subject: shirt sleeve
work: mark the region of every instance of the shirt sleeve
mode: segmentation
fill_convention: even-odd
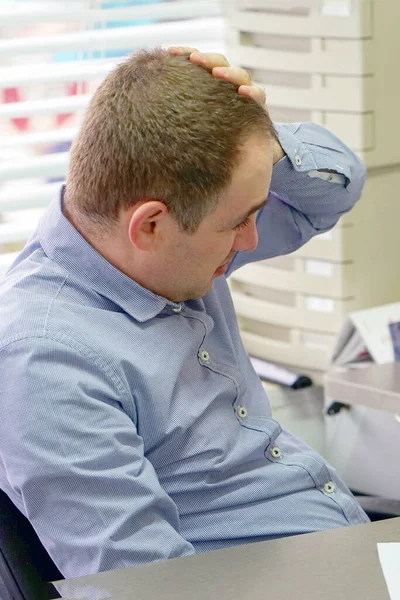
[[[0,353],[0,396],[2,400],[0,419],[0,470],[7,474],[6,492],[31,523],[54,561],[65,577],[73,577],[175,557],[194,554],[194,548],[179,534],[179,517],[176,505],[161,487],[152,464],[145,458],[143,440],[138,434],[135,421],[121,408],[122,401],[134,404],[106,364],[99,363],[96,357],[87,352],[83,353],[63,343],[45,338],[15,341]]]
[[[275,128],[286,156],[274,166],[270,190],[267,203],[257,214],[257,226],[259,237],[258,248],[252,252],[239,252],[234,256],[227,274],[247,263],[290,253],[298,249],[316,235],[330,230],[344,213],[350,211],[360,197],[366,180],[366,168],[360,159],[342,142],[333,134],[321,126],[310,123],[275,124]]]

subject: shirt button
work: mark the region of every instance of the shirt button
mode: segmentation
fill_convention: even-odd
[[[271,455],[275,458],[280,458],[282,454],[280,449],[279,447],[275,447],[270,450]]]
[[[209,362],[210,358],[209,354],[206,350],[202,350],[200,353],[200,359],[204,362],[206,363]]]
[[[330,175],[327,180],[328,182],[332,182],[333,180],[333,175]]]
[[[182,311],[182,305],[180,304],[179,306],[172,309],[174,311],[172,312],[179,313]]]
[[[242,406],[238,406],[237,409],[237,413],[240,418],[246,418],[248,413],[246,408]]]
[[[295,162],[297,166],[301,166],[302,165],[302,161],[299,155],[296,155],[295,158]]]
[[[325,484],[323,489],[326,493],[331,494],[335,491],[335,487],[333,482],[329,482]]]

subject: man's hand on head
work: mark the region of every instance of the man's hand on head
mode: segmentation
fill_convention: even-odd
[[[263,88],[254,84],[249,73],[243,68],[231,66],[227,59],[224,55],[217,53],[201,53],[196,48],[186,47],[169,47],[168,52],[172,54],[183,55],[188,55],[188,59],[193,63],[202,66],[210,71],[214,77],[231,83],[238,87],[238,94],[251,98],[261,106],[266,108],[266,94]],[[274,144],[274,164],[284,157],[285,153],[277,139]]]
[[[238,93],[251,98],[264,107],[266,103],[266,95],[264,90],[260,87],[253,84],[250,74],[244,69],[237,67],[230,66],[228,61],[224,55],[217,53],[200,53],[196,48],[180,47],[170,47],[167,51],[172,54],[188,54],[190,61],[206,68],[210,71],[214,77],[232,83],[238,87]]]

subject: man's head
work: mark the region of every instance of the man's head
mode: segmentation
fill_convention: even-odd
[[[97,240],[103,240],[100,250],[114,265],[149,289],[172,300],[182,300],[201,296],[208,291],[217,268],[239,249],[248,250],[257,245],[253,215],[247,228],[235,230],[236,221],[266,198],[272,169],[272,140],[275,134],[268,113],[253,100],[239,95],[234,85],[214,78],[211,73],[187,60],[187,56],[175,56],[158,49],[135,54],[111,73],[95,93],[80,131],[72,148],[66,195],[67,211],[83,234],[99,249]],[[113,247],[104,252],[104,241],[108,239],[113,241]]]

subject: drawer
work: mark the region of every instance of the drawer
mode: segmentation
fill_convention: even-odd
[[[372,150],[375,146],[375,115],[372,113],[359,114],[324,112],[322,124],[344,141],[348,146],[357,151],[368,150]]]
[[[350,488],[366,494],[400,500],[400,483],[398,461],[393,458],[400,456],[400,426],[399,417],[389,411],[353,405],[350,411],[344,410],[333,417],[325,417],[326,458]],[[326,409],[333,400],[346,403],[346,399],[338,396],[326,396],[325,401]],[[362,386],[358,386],[358,394],[363,394]],[[382,457],[392,457],[383,463]],[[376,396],[379,396],[379,388],[377,384]]]
[[[355,296],[356,291],[355,278],[355,268],[354,263],[334,263],[330,261],[325,261],[289,256],[279,257],[279,258],[246,265],[233,273],[230,279],[246,284],[286,291],[326,296],[336,299],[344,299]]]
[[[227,11],[227,50],[231,61],[251,71],[255,82],[266,86],[268,102],[272,117],[278,121],[312,121],[325,126],[345,141],[363,160],[369,169],[399,165],[399,154],[397,143],[400,133],[400,121],[393,119],[398,107],[398,79],[392,73],[397,73],[400,42],[397,25],[399,18],[399,2],[395,0],[380,3],[376,0],[232,0]]]
[[[272,64],[276,71],[312,74],[357,76],[374,74],[374,64],[373,43],[371,39],[357,40],[327,40],[287,37],[245,32],[241,32],[236,45],[233,39],[229,49],[229,55],[232,63],[236,63],[246,68],[268,67]]]
[[[277,340],[253,331],[256,327],[256,322],[253,322],[253,327],[249,325],[246,321],[239,320],[242,340],[247,351],[253,356],[261,358],[268,361],[280,363],[287,366],[293,366],[304,369],[325,370],[329,367],[331,348],[334,338],[332,335],[325,345],[315,345],[307,342],[307,338],[302,339],[300,332],[294,329],[288,330],[289,334],[289,340],[285,342]]]
[[[275,106],[271,98],[269,105],[269,112],[274,122],[289,122],[310,121],[324,126],[341,139],[354,151],[360,152],[373,150],[376,144],[375,135],[375,113],[336,113],[325,111],[306,110],[299,108],[285,108],[281,106]]]
[[[344,316],[356,308],[355,298],[340,300],[328,297],[277,290],[263,286],[246,283],[230,278],[229,283],[236,312],[238,316],[262,322],[286,327],[310,330],[320,332],[337,333],[343,321]]]
[[[292,255],[320,260],[343,262],[351,262],[355,260],[356,254],[356,228],[350,225],[336,227],[327,233],[316,236]]]
[[[310,5],[305,2],[270,2],[266,0],[255,2],[245,1],[239,3],[240,10],[232,12],[230,16],[231,24],[239,29],[254,32],[288,35],[303,37],[338,38],[359,39],[373,36],[373,14],[370,0],[344,1],[340,3],[329,1],[321,2],[319,7]]]
[[[374,112],[376,107],[375,82],[374,78],[367,76],[348,77],[342,76],[329,76],[305,74],[301,74],[294,72],[279,72],[272,70],[258,68],[248,70],[256,84],[267,87],[268,100],[269,106],[291,109],[295,108],[304,110],[337,112],[342,111],[347,113],[352,112],[359,113]]]

